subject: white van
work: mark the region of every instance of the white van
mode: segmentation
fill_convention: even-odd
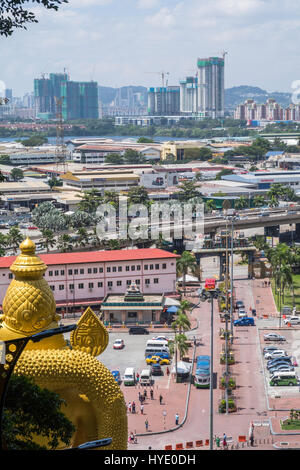
[[[166,340],[155,340],[151,339],[153,340],[148,340],[146,343],[146,347],[157,346],[168,346],[168,341]]]
[[[142,385],[151,385],[152,383],[152,377],[151,370],[149,369],[145,369],[144,371],[143,369],[140,375],[139,382]]]
[[[158,354],[166,354],[169,358],[170,353],[169,348],[165,346],[159,345],[161,346],[156,346],[146,347],[145,352],[145,357],[150,356],[154,356]]]
[[[135,372],[134,373],[134,368],[126,368],[123,379],[124,385],[135,385],[136,381]]]

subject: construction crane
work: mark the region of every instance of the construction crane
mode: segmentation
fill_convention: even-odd
[[[223,50],[221,53],[223,58],[223,60],[225,60],[225,56],[228,55],[228,52]]]
[[[64,140],[64,131],[62,115],[62,107],[63,97],[55,97],[57,122],[56,129],[56,148],[55,152],[56,162],[56,167],[57,171],[62,171],[64,174],[67,170],[66,148]]]
[[[165,76],[170,74],[169,72],[161,71],[159,72],[149,72],[147,73],[152,73],[159,74],[161,76],[162,82],[162,87],[165,87]]]

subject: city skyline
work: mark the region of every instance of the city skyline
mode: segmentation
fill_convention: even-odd
[[[292,82],[300,78],[300,66],[297,62],[297,46],[300,6],[289,0],[283,4],[277,0],[245,0],[241,2],[234,0],[217,0],[212,4],[194,0],[176,2],[169,0],[70,0],[69,4],[62,5],[58,12],[47,11],[35,6],[39,23],[28,26],[27,30],[16,31],[12,37],[1,39],[1,55],[5,65],[1,78],[8,88],[13,88],[15,97],[32,90],[32,77],[53,71],[62,72],[65,67],[76,81],[96,80],[99,85],[117,87],[129,85],[160,86],[161,78],[158,72],[164,70],[169,72],[169,85],[177,85],[179,80],[196,71],[196,57],[220,56],[223,50],[227,51],[226,61],[225,88],[246,84],[261,87],[270,91],[290,91]]]

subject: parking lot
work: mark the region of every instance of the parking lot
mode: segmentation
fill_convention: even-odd
[[[279,330],[277,328],[271,329],[260,330],[261,355],[265,379],[265,385],[268,396],[272,397],[279,394],[286,397],[294,397],[299,395],[299,390],[300,384],[298,381],[298,386],[270,386],[270,379],[271,375],[267,368],[268,359],[264,358],[263,349],[268,346],[275,346],[281,350],[285,350],[288,356],[291,356],[294,363],[294,370],[300,379],[300,327],[291,327],[289,328],[283,328]],[[277,333],[286,338],[286,341],[282,342],[272,341],[264,341],[264,334]]]
[[[144,369],[150,368],[151,366],[146,364],[144,353],[147,341],[151,339],[154,335],[150,333],[149,335],[130,335],[126,332],[111,332],[109,335],[109,343],[106,349],[98,358],[109,370],[119,370],[122,378],[127,367],[133,367],[136,373],[140,373]],[[123,349],[117,350],[113,349],[113,344],[115,340],[120,338],[124,340],[125,346]],[[161,380],[164,376],[154,376],[154,381]],[[162,371],[166,372],[166,366],[162,366]],[[171,337],[171,334],[166,334],[167,337]],[[170,364],[169,368],[171,371],[172,364]]]

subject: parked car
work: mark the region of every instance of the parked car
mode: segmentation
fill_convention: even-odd
[[[291,325],[295,325],[300,324],[300,317],[298,316],[292,316],[284,319],[284,324],[286,325],[290,323]]]
[[[286,341],[286,339],[285,337],[280,335],[276,333],[269,333],[264,335],[264,341],[277,341],[279,342]]]
[[[170,360],[166,358],[163,358],[159,356],[148,356],[146,359],[146,363],[149,364],[153,364],[168,365],[170,364]]]
[[[113,349],[123,349],[125,346],[124,340],[122,339],[116,339],[113,344]]]
[[[253,326],[255,325],[254,320],[252,317],[243,317],[245,318],[241,318],[234,321],[234,326]]]
[[[243,301],[237,301],[236,304],[236,309],[245,308]]]
[[[280,357],[282,358],[278,358],[271,360],[269,360],[267,364],[267,368],[268,370],[273,367],[277,365],[285,364],[289,365],[293,365],[291,359],[291,357]]]
[[[29,230],[38,230],[38,227],[33,225],[31,225],[27,227]]]
[[[263,349],[263,354],[266,354],[268,352],[272,352],[278,349],[278,347],[274,345],[270,345],[272,346],[268,346]]]
[[[293,365],[281,364],[276,366],[275,366],[269,369],[269,373],[272,374],[277,371],[284,371],[282,372],[294,371],[294,367]]]
[[[152,338],[152,340],[163,341],[170,341],[170,338],[168,338],[165,336],[156,336]]]
[[[145,327],[133,326],[135,327],[130,327],[129,330],[129,334],[149,334],[149,332]]]
[[[285,350],[280,350],[278,349],[271,352],[268,352],[264,355],[265,359],[273,359],[278,357],[287,356],[287,354]]]
[[[151,369],[151,374],[154,375],[164,375],[163,369],[162,369],[160,364],[156,363],[154,364],[152,364]]]
[[[247,317],[247,313],[245,309],[239,309],[238,313],[238,317],[241,318]]]

